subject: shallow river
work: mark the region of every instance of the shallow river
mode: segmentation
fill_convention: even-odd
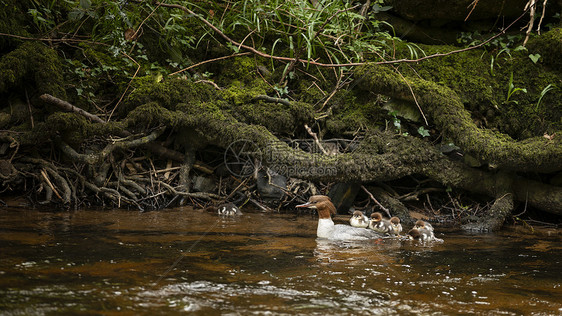
[[[2,208],[0,212],[0,313],[9,315],[78,314],[179,314],[189,312],[204,315],[235,314],[402,315],[500,314],[505,315],[562,315],[562,241],[558,238],[524,236],[508,233],[470,235],[456,232],[436,233],[445,243],[423,246],[413,242],[375,240],[367,242],[337,243],[315,239],[317,217],[309,215],[247,213],[236,219],[221,219],[216,214],[188,209],[178,209],[145,213],[121,210],[54,212]]]

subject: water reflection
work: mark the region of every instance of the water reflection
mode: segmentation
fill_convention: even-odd
[[[2,209],[0,214],[0,310],[7,314],[96,313],[125,312],[135,314],[153,313],[246,314],[252,313],[295,314],[453,314],[464,313],[487,314],[562,314],[562,276],[559,239],[540,239],[508,233],[477,235],[450,233],[438,236],[446,242],[424,245],[415,242],[384,239],[356,242],[327,241],[315,238],[316,217],[244,212],[244,217],[222,218],[213,213],[188,209],[179,209],[141,214],[127,211],[82,211],[59,213]]]

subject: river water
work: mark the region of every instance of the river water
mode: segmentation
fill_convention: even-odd
[[[152,315],[193,313],[202,315],[295,314],[340,315],[454,315],[458,314],[503,315],[562,315],[562,242],[560,237],[536,237],[519,233],[469,234],[458,232],[437,232],[443,243],[422,246],[416,242],[389,240],[374,240],[366,242],[331,242],[317,239],[315,235],[317,220],[313,215],[246,213],[236,219],[220,218],[214,213],[184,208],[144,213],[122,210],[84,210],[65,212],[53,212],[4,207],[0,212],[0,315],[70,315],[83,314]]]

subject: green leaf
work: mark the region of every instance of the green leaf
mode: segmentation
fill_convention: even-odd
[[[80,0],[80,7],[81,7],[86,10],[90,8],[91,6],[91,0]]]
[[[422,126],[420,126],[417,131],[418,131],[418,132],[422,137],[426,137],[430,136],[429,131]]]
[[[541,56],[539,55],[541,54],[530,54],[529,57],[531,59],[533,63],[537,63],[537,62]]]

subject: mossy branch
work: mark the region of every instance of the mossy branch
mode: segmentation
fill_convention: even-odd
[[[536,137],[520,141],[515,141],[506,135],[479,128],[473,121],[469,113],[465,108],[458,95],[450,89],[432,82],[417,78],[409,78],[409,85],[397,74],[385,67],[369,65],[357,69],[356,74],[361,78],[359,84],[363,89],[373,92],[411,101],[410,86],[418,98],[419,102],[439,129],[458,146],[482,160],[493,164],[501,168],[518,171],[550,172],[562,170],[562,137],[556,137],[550,140],[543,137]]]
[[[148,143],[155,140],[157,138],[165,131],[165,127],[160,127],[148,135],[137,139],[114,141],[106,146],[100,153],[82,154],[75,151],[74,149],[59,138],[56,141],[62,151],[70,157],[79,162],[91,165],[99,164],[106,160],[104,159],[116,149],[128,149],[137,147]]]

